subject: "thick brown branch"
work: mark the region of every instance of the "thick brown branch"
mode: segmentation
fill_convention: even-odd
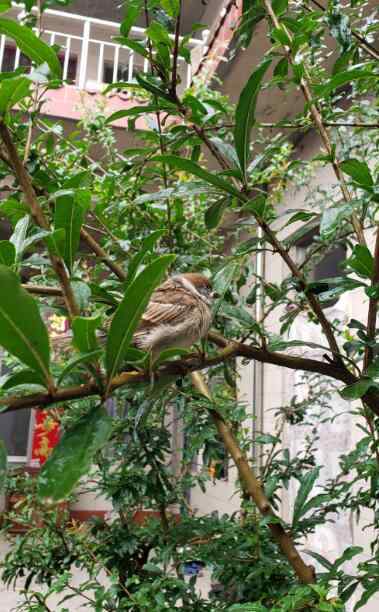
[[[348,384],[354,384],[358,379],[345,368],[335,364],[275,352],[271,353],[266,350],[236,342],[230,342],[218,334],[213,332],[209,336],[210,341],[222,348],[219,353],[206,359],[201,359],[196,355],[191,355],[182,360],[168,363],[161,366],[156,374],[156,378],[163,376],[182,377],[192,372],[205,369],[223,362],[228,359],[235,357],[243,357],[250,360],[254,360],[264,363],[269,363],[295,370],[300,370],[318,373]],[[45,407],[54,404],[96,395],[101,395],[102,391],[94,381],[86,384],[60,389],[53,393],[42,393],[21,397],[0,398],[0,406],[7,406],[6,412],[28,407]],[[130,371],[121,373],[113,379],[110,387],[111,391],[131,383],[146,382],[150,379],[147,373]],[[373,404],[375,398],[374,407],[366,402],[379,415],[379,399],[371,395],[369,399]]]
[[[293,568],[300,581],[305,584],[309,584],[315,581],[314,567],[306,565],[297,550],[290,535],[284,528],[275,514],[265,493],[246,457],[241,450],[235,437],[229,425],[213,406],[213,401],[208,387],[200,373],[196,372],[192,374],[192,381],[196,389],[203,395],[209,399],[211,403],[207,409],[226,448],[233,460],[237,468],[240,479],[245,489],[257,507],[262,516],[268,518],[268,526],[281,551]]]

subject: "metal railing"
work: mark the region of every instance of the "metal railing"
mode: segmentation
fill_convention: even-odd
[[[50,45],[58,44],[59,50],[58,54],[62,65],[63,80],[68,80],[81,90],[101,91],[105,84],[121,81],[133,82],[136,71],[148,72],[150,68],[148,60],[132,50],[112,40],[119,32],[120,23],[103,20],[55,10],[47,9],[44,13],[44,28],[41,34],[41,38]],[[0,39],[0,71],[15,70],[22,64],[26,65],[25,60],[13,41],[2,35]],[[181,79],[182,86],[189,86],[192,80],[192,64],[186,64],[183,58],[178,59],[178,73]],[[209,31],[203,31],[202,39],[191,38],[189,42],[190,49],[201,55],[206,51],[206,39]],[[146,46],[146,38],[145,29],[138,27],[132,27],[128,37]],[[10,13],[20,19],[24,9],[19,5],[13,5]]]

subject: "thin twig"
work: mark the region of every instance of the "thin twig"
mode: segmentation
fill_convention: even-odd
[[[21,160],[14,144],[9,130],[5,123],[1,120],[0,125],[0,134],[16,177],[24,193],[25,199],[29,207],[35,223],[43,229],[49,231],[50,227],[47,219],[40,205],[32,184],[32,181]],[[61,285],[68,314],[71,320],[75,316],[80,314],[80,310],[77,304],[63,260],[56,255],[50,254],[51,263]]]
[[[309,83],[310,81],[309,75],[305,65],[303,65],[304,73],[300,80],[299,86],[308,105],[316,127],[329,157],[341,191],[344,199],[349,204],[352,199],[346,183],[338,160],[335,156],[331,140],[324,124],[322,116],[313,98]],[[286,26],[280,22],[272,7],[270,0],[263,0],[264,6],[275,27],[284,30],[291,44],[293,37]],[[351,220],[358,242],[362,245],[366,246],[366,242],[362,225],[354,211],[351,215]],[[295,64],[290,46],[283,44],[284,50],[291,66]]]
[[[376,332],[376,327],[378,304],[378,297],[375,293],[369,300],[369,304],[367,320],[367,345],[365,349],[364,362],[364,370],[365,372],[373,359],[374,354],[373,347],[368,345],[375,342]],[[377,292],[379,288],[379,225],[376,232],[375,248],[374,251],[374,269],[371,284],[371,291]]]
[[[376,60],[379,60],[379,54],[375,47],[371,44],[355,30],[352,29],[351,32],[353,37],[360,43],[359,46],[363,47],[367,54],[368,54]],[[328,8],[326,8],[316,0],[311,0],[315,6],[317,6],[321,11],[326,12]],[[310,10],[312,9],[307,9]]]

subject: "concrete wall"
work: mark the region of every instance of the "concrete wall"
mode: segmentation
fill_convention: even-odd
[[[346,512],[335,517],[335,523],[317,528],[315,536],[310,536],[304,546],[324,555],[332,561],[339,556],[348,545],[362,546],[369,554],[369,542],[375,538],[373,532],[362,528],[373,520],[370,512],[364,512],[358,525],[350,513]],[[319,448],[316,454],[316,462],[323,467],[319,483],[338,474],[338,456],[353,449],[362,435],[358,420],[349,414],[343,414],[332,424],[325,425],[317,424],[320,437]],[[271,365],[264,365],[261,420],[265,433],[275,433],[276,424],[273,409],[286,405],[295,392],[294,385],[299,383],[300,375],[289,370]],[[306,201],[313,189],[318,185],[333,192],[335,179],[333,171],[329,167],[319,169],[304,188],[289,187],[279,207],[282,211],[306,207]],[[326,311],[332,319],[334,315],[347,322],[352,318],[364,321],[366,317],[368,299],[361,290],[355,290],[343,296],[336,305]],[[266,280],[270,282],[280,282],[290,272],[279,256],[268,254],[265,262]],[[284,444],[294,456],[300,451],[305,437],[309,429],[297,426],[286,426],[284,434]],[[325,343],[319,329],[304,319],[298,319],[293,338]],[[313,134],[308,134],[298,145],[296,155],[305,160],[309,159],[320,150],[319,138]],[[291,518],[296,486],[291,486],[288,492],[283,495],[282,506],[282,516],[286,519]],[[332,397],[330,407],[331,413],[345,412],[351,408],[336,392]],[[268,328],[275,333],[279,332],[280,308],[268,319]],[[312,349],[294,349],[293,353],[322,360],[322,352]],[[248,366],[241,371],[241,389],[249,389],[251,382],[251,372]],[[367,612],[376,612],[379,608],[379,597],[375,597],[361,609]],[[307,385],[296,386],[296,394],[307,393]],[[354,572],[354,565],[345,568]],[[367,236],[368,241],[372,243],[372,236]],[[291,232],[295,230],[296,226],[291,226]],[[363,560],[364,554],[357,559]]]

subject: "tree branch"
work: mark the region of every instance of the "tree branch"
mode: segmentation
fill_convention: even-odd
[[[354,30],[352,28],[351,32],[353,37],[359,42],[359,46],[363,47],[367,54],[368,54],[376,60],[379,60],[379,54],[375,47]],[[326,12],[327,9],[320,3],[316,0],[312,0],[310,1],[322,11]]]
[[[237,468],[240,479],[243,484],[245,489],[257,507],[262,516],[268,518],[268,526],[281,551],[291,565],[299,579],[304,584],[315,583],[315,576],[314,567],[306,565],[297,550],[289,533],[286,532],[279,519],[275,514],[264,491],[262,486],[255,474],[246,457],[241,450],[235,437],[229,425],[215,408],[211,407],[214,403],[208,387],[203,378],[198,372],[192,373],[192,381],[196,389],[210,401],[210,405],[207,409],[215,425],[219,435],[223,441],[226,449],[231,456]]]
[[[378,298],[375,293],[374,297],[370,297],[367,320],[367,338],[368,342],[372,343],[375,341],[376,333],[376,326],[378,303]],[[376,236],[374,255],[374,271],[371,283],[371,289],[374,291],[378,291],[379,287],[379,227],[378,225]],[[365,372],[373,359],[374,354],[372,347],[366,345],[364,360],[364,370]]]
[[[122,282],[126,280],[127,276],[123,269],[116,262],[112,260],[106,252],[87,230],[82,227],[80,231],[81,238],[85,241],[90,248],[104,263]]]
[[[295,370],[302,370],[321,374],[342,382],[348,385],[357,382],[358,378],[346,368],[336,364],[274,352],[270,352],[264,349],[237,342],[227,340],[215,332],[211,332],[208,339],[221,348],[220,352],[213,356],[203,359],[196,355],[190,355],[184,359],[163,364],[156,373],[155,378],[170,376],[174,378],[182,377],[192,372],[205,369],[222,363],[226,360],[235,357],[243,357],[247,359],[280,366]],[[20,397],[0,398],[0,406],[7,406],[5,412],[30,407],[42,408],[54,404],[96,395],[101,395],[103,391],[94,381],[81,385],[60,389],[52,393],[41,393]],[[132,383],[148,382],[150,378],[149,373],[128,371],[115,376],[110,385],[111,391]],[[371,403],[376,402],[375,407],[369,406],[379,415],[379,401],[376,396],[370,395]]]
[[[316,127],[320,135],[321,139],[330,158],[332,166],[340,187],[344,199],[348,204],[352,199],[338,161],[334,154],[332,143],[324,124],[322,116],[317,106],[313,100],[313,96],[309,84],[309,76],[306,68],[304,65],[304,76],[301,77],[299,86],[308,105]],[[290,42],[292,43],[293,37],[284,24],[281,24],[277,16],[273,10],[270,0],[262,0],[266,11],[276,28],[284,30]],[[362,225],[354,211],[351,216],[351,221],[359,243],[366,246],[366,242]],[[283,47],[290,65],[294,67],[294,61],[291,48],[283,43]]]
[[[46,296],[52,296],[63,297],[63,293],[61,289],[57,287],[44,286],[29,284],[22,284],[22,287],[30,293],[32,294]]]
[[[47,219],[40,205],[32,184],[31,179],[22,162],[15,146],[8,128],[2,120],[0,123],[0,135],[3,142],[16,177],[24,193],[25,199],[29,207],[35,223],[43,229],[49,231],[50,227]],[[55,255],[50,254],[52,265],[61,285],[64,298],[68,313],[71,319],[75,316],[80,314],[80,310],[77,304],[63,260]]]

